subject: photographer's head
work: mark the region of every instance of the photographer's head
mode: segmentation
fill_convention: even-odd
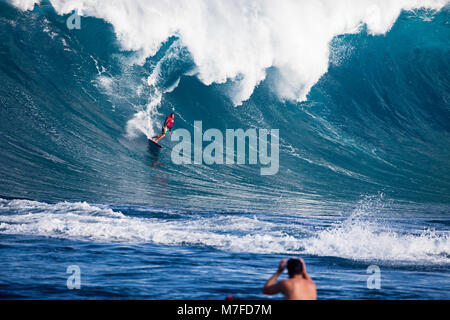
[[[303,266],[300,260],[298,259],[289,259],[287,263],[287,268],[289,277],[291,278],[297,275],[299,275],[303,273]]]

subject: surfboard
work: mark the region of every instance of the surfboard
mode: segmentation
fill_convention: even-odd
[[[156,142],[150,139],[148,139],[150,142],[160,148],[162,148],[162,146]]]

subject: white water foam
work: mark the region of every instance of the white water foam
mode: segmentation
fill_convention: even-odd
[[[138,136],[142,133],[145,134],[148,139],[152,139],[156,134],[155,128],[157,115],[159,117],[158,108],[161,103],[162,95],[159,91],[154,91],[154,93],[146,106],[141,110],[134,114],[133,118],[128,121],[126,127],[126,134],[128,138],[134,138]]]
[[[358,208],[350,218],[340,224],[313,234],[302,225],[273,223],[259,220],[255,217],[249,217],[229,215],[210,217],[195,216],[189,215],[189,219],[166,219],[150,217],[146,218],[128,216],[109,208],[96,206],[85,203],[71,203],[67,202],[51,204],[25,200],[0,200],[0,234],[19,234],[71,239],[85,241],[131,243],[151,243],[169,245],[189,246],[193,245],[210,246],[223,250],[237,252],[310,254],[320,256],[331,256],[360,261],[375,261],[381,264],[395,264],[426,265],[431,264],[446,265],[450,264],[450,236],[448,232],[425,231],[417,234],[406,234],[392,231],[378,223],[360,218],[368,208]],[[303,237],[294,236],[279,230],[295,230],[295,234],[303,234]]]
[[[332,256],[365,261],[381,261],[420,264],[434,263],[439,264],[450,264],[450,237],[448,233],[444,235],[431,230],[426,230],[419,234],[401,234],[391,231],[380,231],[380,226],[360,222],[349,224],[345,223],[341,226],[320,232],[316,237],[311,238],[305,242],[305,252],[321,256]]]
[[[6,200],[0,199],[0,233],[34,235],[59,238],[66,238],[87,241],[136,243],[151,243],[171,245],[204,245],[237,252],[259,252],[263,253],[280,252],[294,252],[299,250],[299,241],[293,237],[280,232],[271,231],[271,223],[259,221],[255,218],[226,216],[215,219],[197,218],[190,217],[188,221],[182,219],[168,220],[152,218],[131,217],[107,208],[103,208],[84,203],[59,203],[52,205],[34,201],[22,200]]]
[[[133,118],[128,121],[126,126],[127,138],[134,138],[138,136],[142,133],[146,135],[148,139],[151,139],[160,132],[157,130],[161,129],[162,125],[157,119],[162,115],[158,110],[161,105],[163,94],[173,91],[178,85],[180,80],[179,78],[173,83],[168,85],[164,84],[165,80],[162,75],[165,73],[161,70],[173,60],[177,60],[177,56],[181,49],[178,41],[171,45],[166,54],[161,60],[157,62],[150,75],[146,79],[142,79],[144,84],[143,83],[144,89],[149,96],[147,104],[133,116]],[[169,74],[172,70],[169,67],[167,71]],[[137,95],[141,95],[139,91]]]
[[[327,72],[330,54],[329,43],[336,35],[358,32],[363,24],[367,25],[368,31],[373,34],[382,34],[390,30],[402,10],[410,10],[420,8],[439,10],[447,4],[449,0],[316,0],[287,0],[279,2],[270,0],[251,1],[239,0],[219,0],[215,1],[201,0],[186,1],[180,0],[160,1],[136,0],[132,1],[124,0],[105,1],[101,0],[53,0],[52,3],[59,14],[67,14],[76,8],[81,15],[101,18],[113,25],[116,35],[124,50],[138,51],[142,63],[145,58],[155,55],[162,43],[172,36],[177,36],[190,53],[197,67],[195,71],[199,79],[206,85],[234,80],[233,90],[230,91],[230,98],[236,106],[248,99],[257,85],[265,79],[267,67],[275,67],[278,75],[273,89],[280,98],[301,101],[305,99],[312,86]],[[8,0],[21,9],[31,10],[36,0]]]
[[[366,197],[346,220],[331,227],[321,231],[304,242],[305,252],[321,256],[331,256],[363,261],[376,261],[389,264],[395,263],[410,264],[450,264],[450,231],[421,230],[409,231],[396,230],[387,222],[381,218],[384,204],[383,194],[377,197]]]

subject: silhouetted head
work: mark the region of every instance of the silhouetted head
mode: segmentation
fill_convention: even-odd
[[[293,277],[296,275],[302,274],[303,270],[303,267],[301,261],[298,259],[289,259],[287,263],[287,268],[289,277]]]
[[[175,113],[171,113],[171,117],[174,118],[175,117]]]

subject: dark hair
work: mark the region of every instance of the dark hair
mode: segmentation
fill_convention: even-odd
[[[300,260],[298,259],[289,259],[287,263],[288,274],[291,276],[297,275],[302,273],[303,271],[303,266]]]
[[[172,112],[171,115],[172,116],[174,116],[176,114]]]

